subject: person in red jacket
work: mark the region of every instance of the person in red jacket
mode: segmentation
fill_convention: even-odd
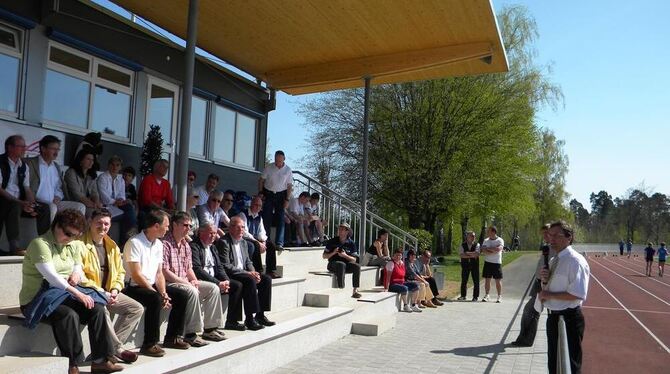
[[[139,191],[138,202],[140,210],[146,211],[157,208],[165,211],[170,214],[174,213],[175,205],[172,190],[169,181],[164,178],[168,171],[169,163],[166,159],[162,159],[155,162],[152,173],[144,176],[139,187]]]
[[[403,249],[396,249],[391,261],[387,262],[385,266],[384,279],[384,290],[400,294],[400,297],[403,304],[402,312],[411,312],[415,311],[408,305],[408,292],[411,299],[415,299],[418,291],[418,285],[415,283],[405,281],[405,266],[402,260],[403,256]]]

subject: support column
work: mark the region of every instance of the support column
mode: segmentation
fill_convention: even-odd
[[[359,260],[363,258],[362,254],[365,252],[366,228],[367,205],[368,185],[368,164],[369,142],[369,113],[370,101],[371,79],[370,75],[363,78],[365,83],[364,94],[363,132],[363,147],[362,170],[362,174],[361,213],[361,222],[359,236]]]
[[[186,210],[187,179],[189,160],[190,128],[190,122],[194,80],[195,51],[197,35],[197,23],[199,8],[199,0],[189,0],[189,7],[187,33],[185,56],[185,69],[182,96],[182,110],[178,130],[178,156],[177,160],[175,185],[177,189],[177,210]]]

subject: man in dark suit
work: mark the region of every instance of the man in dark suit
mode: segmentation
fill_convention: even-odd
[[[228,227],[229,231],[217,244],[219,251],[219,259],[227,275],[233,280],[239,281],[242,285],[245,314],[245,326],[251,330],[257,330],[267,326],[272,326],[276,323],[269,320],[263,313],[270,310],[271,304],[272,278],[266,274],[261,274],[256,271],[248,254],[247,245],[243,238],[246,226],[244,221],[238,215],[231,219]]]
[[[243,287],[241,282],[236,280],[231,280],[226,273],[220,261],[218,248],[213,244],[217,234],[217,228],[213,222],[205,222],[200,225],[197,235],[191,243],[193,270],[198,280],[217,284],[222,294],[229,294],[227,318],[224,329],[243,331],[247,328],[239,322],[242,318],[242,305],[241,303]],[[249,293],[245,293],[245,302],[250,303],[246,300],[257,297]]]

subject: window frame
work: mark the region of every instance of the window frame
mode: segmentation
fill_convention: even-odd
[[[192,152],[190,145],[189,147],[189,158],[202,161],[209,161],[209,153],[212,148],[210,145],[211,130],[213,123],[213,105],[212,101],[206,98],[199,95],[193,94],[192,99],[197,99],[201,100],[205,102],[205,117],[204,130],[205,128],[203,143],[203,154]],[[193,104],[191,107],[193,108]]]
[[[1,54],[18,59],[18,64],[16,85],[15,106],[15,110],[11,111],[5,110],[0,108],[0,116],[12,118],[19,118],[22,101],[22,96],[24,80],[23,79],[25,40],[26,30],[11,24],[7,23],[0,20],[0,28],[15,35],[17,46],[13,48],[4,44],[0,44],[0,54]]]
[[[86,82],[89,88],[87,108],[86,127],[79,127],[74,125],[43,117],[42,122],[45,127],[51,127],[78,134],[85,134],[92,131],[101,132],[104,139],[128,144],[132,142],[132,136],[134,128],[134,112],[136,105],[136,87],[137,77],[135,72],[129,69],[55,41],[49,40],[48,45],[46,69]],[[95,104],[94,99],[96,86],[109,89],[129,95],[129,109],[127,121],[127,134],[123,136],[114,134],[110,134],[92,128],[93,114]],[[52,48],[56,48],[85,59],[89,61],[89,71],[86,73],[68,66],[52,61]],[[99,77],[98,72],[101,65],[129,76],[129,85],[127,86]],[[46,103],[46,87],[43,107]]]
[[[211,126],[209,129],[209,133],[214,135],[210,136],[209,147],[211,151],[208,154],[208,158],[215,164],[246,170],[256,170],[257,158],[258,135],[260,122],[260,118],[242,112],[230,106],[223,103],[219,103],[215,102],[211,102]],[[219,158],[215,158],[213,154],[214,141],[216,130],[215,126],[216,122],[216,108],[219,107],[233,112],[235,116],[235,120],[233,132],[233,148],[232,152],[233,156],[233,162]],[[255,125],[253,144],[253,155],[252,166],[236,162],[236,154],[239,120],[238,121],[240,115],[242,115],[253,120]]]

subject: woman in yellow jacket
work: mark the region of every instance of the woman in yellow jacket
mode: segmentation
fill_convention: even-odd
[[[130,364],[138,359],[137,353],[124,349],[124,344],[138,324],[144,309],[142,305],[133,299],[120,292],[124,287],[125,271],[122,264],[121,252],[118,246],[107,234],[111,225],[111,213],[106,209],[93,209],[89,223],[89,227],[83,238],[86,248],[82,256],[82,265],[85,278],[81,284],[90,287],[96,287],[105,291],[109,301],[107,305],[108,312],[116,314],[118,318],[112,329],[112,323],[108,313],[107,314],[116,356],[120,360]]]

